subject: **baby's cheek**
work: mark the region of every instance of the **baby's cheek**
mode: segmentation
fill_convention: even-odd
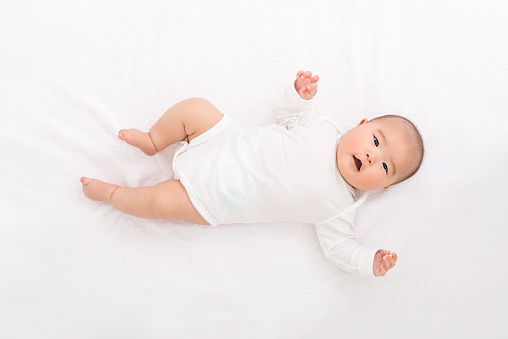
[[[365,180],[363,180],[366,187],[370,187],[373,189],[379,188],[379,187],[383,185],[383,178],[376,173],[371,172],[363,178]]]
[[[348,147],[353,148],[358,148],[359,151],[360,149],[361,148],[357,146],[360,145],[361,145],[361,140],[360,136],[356,133],[350,133],[348,136],[348,138],[345,138],[347,143]]]

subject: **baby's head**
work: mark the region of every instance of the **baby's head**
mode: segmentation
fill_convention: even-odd
[[[341,140],[337,148],[337,167],[343,178],[352,186],[361,190],[373,190],[387,187],[405,180],[409,178],[416,173],[420,166],[423,158],[424,150],[422,138],[416,127],[408,119],[395,115],[385,115],[368,121],[364,119],[357,126],[346,133]]]

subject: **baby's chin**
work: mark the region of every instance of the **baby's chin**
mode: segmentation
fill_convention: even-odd
[[[391,185],[387,184],[369,182],[367,183],[360,181],[362,180],[354,180],[358,178],[349,178],[349,180],[343,176],[342,176],[345,181],[351,186],[356,189],[363,191],[375,191],[381,189],[387,188]]]
[[[339,174],[340,174],[342,178],[347,184],[356,189],[359,189],[363,191],[365,190],[356,186],[360,186],[361,187],[363,185],[360,185],[352,178],[347,175],[344,175],[345,171],[341,171],[340,167],[337,167],[338,171],[339,169]]]

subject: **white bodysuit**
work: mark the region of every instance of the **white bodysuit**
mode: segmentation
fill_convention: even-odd
[[[316,225],[317,235],[324,254],[330,261],[344,270],[372,276],[373,257],[377,251],[360,246],[357,242],[352,227],[356,209],[366,199],[366,194],[351,187],[341,176],[336,166],[336,148],[344,133],[330,118],[318,117],[311,100],[302,100],[291,83],[286,90],[277,111],[279,124],[262,127],[241,127],[238,121],[225,115],[214,127],[184,145],[176,152],[173,162],[175,179],[179,179],[186,189],[192,203],[203,218],[213,226],[220,224],[266,222],[304,222]]]

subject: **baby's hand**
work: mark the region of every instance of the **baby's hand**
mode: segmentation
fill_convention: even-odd
[[[373,271],[375,276],[384,276],[388,270],[394,267],[397,260],[397,256],[394,252],[390,257],[391,252],[387,250],[378,250],[375,255],[373,265]]]
[[[317,91],[317,87],[318,87],[317,83],[319,80],[319,75],[312,76],[312,72],[308,71],[303,71],[301,70],[297,72],[297,77],[295,81],[295,88],[300,97],[306,100],[309,100],[313,98]]]

